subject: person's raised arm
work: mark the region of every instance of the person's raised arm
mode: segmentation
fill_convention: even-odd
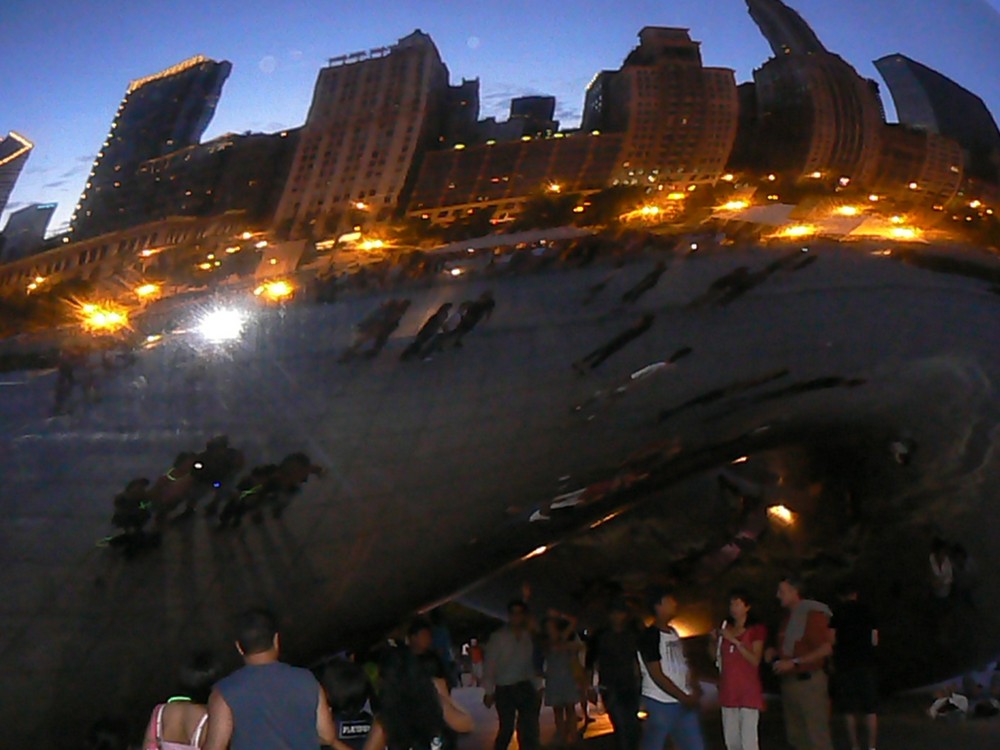
[[[373,723],[372,728],[363,746],[363,750],[385,750],[387,746],[387,737],[385,731],[380,722],[376,719]]]
[[[210,696],[208,707],[209,718],[207,738],[204,746],[205,750],[227,750],[232,737],[233,729],[233,718],[231,710],[223,697],[217,690],[213,690]]]
[[[472,715],[454,700],[450,694],[445,680],[435,678],[434,683],[440,699],[444,721],[448,727],[456,732],[465,734],[474,731],[475,724]]]
[[[498,647],[497,638],[498,634],[494,633],[484,647],[484,668],[483,681],[484,695],[483,699],[484,705],[488,708],[492,708],[494,701],[494,696],[496,685],[496,652]]]

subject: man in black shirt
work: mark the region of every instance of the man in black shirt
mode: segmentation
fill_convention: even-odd
[[[860,750],[857,723],[857,717],[864,715],[868,736],[868,747],[875,750],[877,740],[877,708],[878,700],[875,664],[875,650],[878,645],[878,631],[876,622],[868,606],[859,600],[858,587],[850,581],[841,586],[838,592],[840,604],[835,610],[830,625],[835,641],[833,656],[834,667],[833,696],[836,709],[844,714],[852,750]]]
[[[641,736],[641,728],[638,716],[640,705],[640,678],[637,655],[638,647],[638,633],[624,598],[612,603],[610,614],[610,627],[595,636],[588,661],[598,672],[600,689],[613,727],[619,750],[636,750]]]

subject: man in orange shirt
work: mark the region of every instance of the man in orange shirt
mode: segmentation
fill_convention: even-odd
[[[779,629],[777,651],[770,649],[774,672],[780,676],[784,718],[788,742],[797,750],[832,750],[829,722],[829,702],[827,678],[824,668],[827,660],[832,655],[833,637],[829,625],[832,612],[825,604],[802,598],[802,583],[794,577],[787,577],[779,584],[777,597],[788,612]]]

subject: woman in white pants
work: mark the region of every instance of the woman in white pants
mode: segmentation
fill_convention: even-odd
[[[758,750],[758,723],[760,711],[764,708],[763,691],[759,671],[767,635],[765,627],[755,622],[751,614],[751,605],[747,591],[735,590],[729,594],[729,618],[714,632],[717,661],[720,671],[719,697],[721,706],[724,737],[727,750]]]

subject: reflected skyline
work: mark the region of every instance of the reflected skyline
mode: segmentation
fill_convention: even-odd
[[[177,20],[177,4],[131,10],[112,19],[99,9],[85,12],[54,4],[43,7],[15,6],[5,26],[8,46],[20,51],[0,64],[11,89],[5,126],[22,131],[38,144],[5,214],[29,202],[59,201],[52,228],[65,223],[77,199],[125,83],[197,52],[234,62],[234,69],[205,140],[229,131],[268,130],[297,126],[304,121],[316,73],[329,57],[384,44],[418,26],[434,36],[455,82],[479,76],[483,89],[483,116],[502,114],[510,96],[534,93],[555,94],[563,127],[578,123],[585,87],[596,71],[616,67],[642,25],[688,26],[701,42],[706,64],[733,67],[741,83],[771,55],[742,2],[718,0],[710,14],[701,3],[634,3],[626,10],[598,7],[586,17],[552,4],[462,8],[448,4],[433,9],[417,3],[375,3],[329,15],[330,26],[314,23],[321,9],[291,11],[276,4],[247,10],[229,2],[217,8],[192,8],[189,21],[159,37],[144,32]],[[835,9],[813,0],[793,4],[824,42],[866,76],[881,80],[870,61],[889,52],[908,53],[979,94],[994,113],[1000,110],[1000,87],[992,74],[996,55],[988,44],[1000,25],[996,9],[983,2],[965,2],[958,8],[930,2],[924,13],[914,14],[909,5],[895,0],[873,8],[854,0]],[[86,38],[80,31],[105,29],[112,23],[129,33],[116,42],[102,33]],[[856,34],[858,13],[880,28],[880,36]],[[39,100],[57,101],[72,120],[72,129]],[[24,59],[39,60],[31,76],[24,76]],[[883,84],[882,94],[890,119],[894,119],[891,100]],[[351,28],[331,22],[337,17],[352,17]],[[73,43],[52,44],[74,33]]]

